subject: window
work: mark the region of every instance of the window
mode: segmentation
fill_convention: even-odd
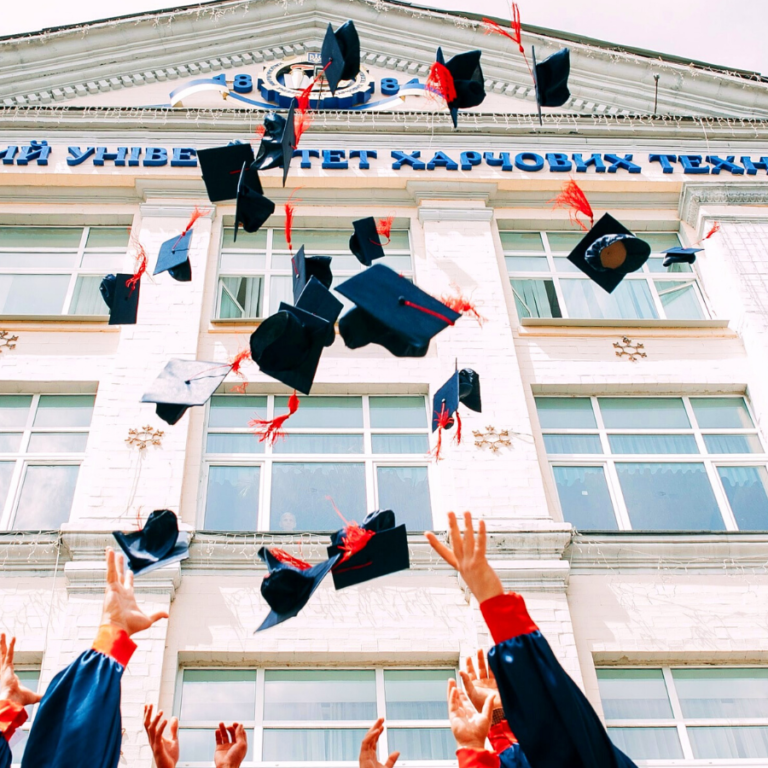
[[[268,316],[278,311],[280,301],[293,304],[291,273],[291,256],[282,228],[263,228],[253,234],[239,231],[237,242],[233,242],[234,228],[225,228],[220,258],[217,300],[215,318],[229,320],[256,319]],[[339,229],[292,229],[292,240],[296,251],[303,243],[306,255],[332,255],[333,285],[337,285],[365,268],[349,250],[349,240],[353,232],[351,226],[348,231]],[[392,230],[390,244],[385,248],[386,256],[377,262],[390,267],[411,280],[413,272],[408,230]],[[336,294],[347,309],[351,306],[350,302],[340,295]]]
[[[744,397],[601,397],[583,398],[539,397],[536,401],[546,449],[558,490],[564,518],[579,530],[648,530],[671,531],[768,530],[768,458]]]
[[[428,477],[428,418],[425,397],[359,396],[335,397],[302,397],[300,408],[285,425],[285,438],[271,447],[254,436],[247,423],[255,417],[268,418],[287,412],[287,396],[216,395],[210,401],[205,453],[207,493],[203,528],[210,530],[243,531],[334,531],[344,525],[333,508],[334,503],[346,519],[361,522],[368,510],[393,508],[399,523],[406,523],[411,530],[423,531],[431,526],[431,510]]]
[[[641,270],[629,274],[611,295],[593,282],[568,260],[567,256],[581,239],[584,233],[544,232],[502,232],[500,236],[519,318],[622,319],[657,319],[698,320],[709,318],[693,266],[689,264],[679,264],[664,268],[662,250],[681,245],[676,233],[638,233],[640,237],[651,245],[653,254]]]
[[[446,694],[447,679],[456,677],[454,669],[290,669],[226,670],[186,669],[182,671],[180,691],[175,710],[180,722],[180,765],[210,765],[213,759],[215,729],[220,721],[244,723],[249,745],[245,766],[265,763],[356,762],[363,735],[378,717],[386,717],[386,728],[379,742],[379,756],[397,750],[401,752],[401,761],[455,761],[455,744],[449,727]]]
[[[69,315],[88,316],[108,316],[108,309],[99,292],[99,286],[104,274],[121,271],[125,261],[125,256],[129,241],[129,229],[125,227],[0,227],[0,315],[33,316]]]
[[[0,395],[0,510],[0,529],[27,530],[56,530],[69,519],[80,464],[84,457],[94,403],[93,395],[47,395]]]
[[[12,754],[12,766],[20,765],[22,760],[32,721],[38,707],[34,705],[26,708],[29,716],[26,722],[13,736],[10,743]],[[28,688],[34,692],[38,691],[39,679],[40,673],[38,669],[30,669],[16,668],[16,674],[22,686]]]
[[[615,745],[635,760],[729,760],[724,765],[732,766],[734,760],[768,758],[768,668],[687,667],[683,668],[603,668],[596,671],[608,732]]]

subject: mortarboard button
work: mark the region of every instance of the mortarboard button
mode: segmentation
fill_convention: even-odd
[[[666,255],[663,264],[664,268],[674,265],[683,263],[692,264],[696,261],[696,254],[704,250],[701,248],[691,248],[675,247],[662,252]]]
[[[335,339],[335,324],[343,308],[343,304],[316,277],[312,276],[295,302],[296,307],[311,313],[326,320],[329,324],[323,346],[331,346]]]
[[[370,266],[374,260],[383,258],[385,255],[383,248],[377,229],[376,220],[372,217],[368,217],[353,222],[354,232],[350,239],[349,244],[350,251],[355,255],[359,262],[366,266]]]
[[[137,576],[163,566],[189,558],[189,535],[185,532],[179,533],[177,516],[169,509],[152,511],[141,531],[126,533],[115,531],[113,535],[126,557],[129,569]]]
[[[321,50],[321,58],[325,76],[333,95],[335,94],[340,82],[352,80],[356,78],[360,70],[360,48],[359,37],[353,21],[348,20],[335,32],[330,24],[328,25]]]
[[[238,229],[241,223],[246,232],[255,233],[275,211],[275,204],[264,195],[258,172],[255,168],[242,165],[237,190],[237,198],[233,241],[236,241]]]
[[[294,304],[298,302],[299,296],[313,276],[326,288],[330,289],[333,279],[331,268],[332,256],[305,256],[303,244],[292,258],[292,284]]]
[[[540,107],[558,107],[564,105],[570,97],[570,92],[568,88],[568,80],[570,72],[570,51],[567,47],[558,51],[539,63],[535,63],[535,51],[534,55],[534,79],[537,102]]]
[[[466,109],[480,105],[484,101],[486,94],[483,74],[480,63],[481,51],[475,50],[456,55],[446,63],[440,46],[436,54],[436,61],[446,67],[452,76],[456,97],[447,103],[455,129],[457,127],[458,109]]]
[[[248,166],[255,160],[251,144],[234,143],[227,146],[198,150],[197,155],[200,165],[202,176],[210,201],[215,202],[237,198],[239,176],[244,163]]]
[[[109,325],[129,325],[136,324],[137,318],[140,289],[140,280],[130,285],[126,284],[135,277],[131,274],[119,273],[115,275],[111,274],[104,277],[100,285],[100,294],[110,310]]]
[[[142,397],[141,402],[157,404],[156,412],[159,417],[171,425],[177,423],[189,407],[202,406],[207,402],[232,369],[230,364],[205,361],[172,359],[166,365],[148,390]]]
[[[607,212],[585,235],[567,258],[592,280],[609,293],[613,292],[627,273],[640,269],[649,257],[651,250],[649,245],[635,236]]]
[[[293,101],[285,118],[274,112],[266,116],[264,122],[265,130],[253,164],[255,170],[266,170],[274,168],[283,168],[283,187],[285,184],[296,144],[294,116],[295,102]]]
[[[172,238],[164,242],[161,246],[154,272],[155,275],[167,270],[171,277],[180,282],[186,282],[191,281],[191,264],[189,260],[189,251],[192,235],[192,228],[185,233]]]
[[[459,396],[460,402],[470,409],[476,412],[482,412],[482,408],[480,388],[480,377],[473,369],[463,369],[459,371]]]

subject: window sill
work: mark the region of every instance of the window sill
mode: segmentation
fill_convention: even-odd
[[[674,329],[682,328],[686,329],[697,328],[727,328],[730,321],[712,319],[696,320],[648,319],[577,319],[555,318],[520,318],[520,324],[525,327],[606,328],[654,328],[663,329],[667,328]]]
[[[88,325],[91,329],[101,331],[119,331],[120,325],[109,325],[109,316],[77,315],[0,315],[0,322],[6,330],[13,330],[19,328],[34,330],[37,325],[48,329],[52,326],[57,325],[69,326],[78,325]]]

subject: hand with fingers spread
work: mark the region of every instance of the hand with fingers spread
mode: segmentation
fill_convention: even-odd
[[[126,571],[123,556],[115,554],[113,548],[107,548],[106,552],[107,570],[107,581],[101,623],[114,625],[126,631],[129,636],[148,628],[161,619],[168,618],[168,613],[162,611],[149,616],[145,615],[138,606],[135,598],[133,585],[134,577],[130,570]]]
[[[220,723],[215,735],[216,739],[216,748],[214,756],[214,763],[217,768],[239,768],[247,753],[247,742],[245,730],[242,724],[235,723],[227,728],[224,723]]]
[[[178,721],[175,717],[171,719],[170,730],[168,737],[163,735],[165,729],[169,722],[164,719],[162,710],[158,711],[157,715],[153,720],[153,705],[144,705],[144,725],[157,768],[175,768],[179,758]]]
[[[6,634],[0,634],[0,701],[6,700],[23,707],[39,702],[41,697],[29,689],[22,686],[14,670],[14,661],[15,637],[10,638],[10,643],[6,643]]]
[[[440,542],[432,531],[424,534],[435,551],[450,565],[458,570],[470,590],[480,603],[491,598],[505,593],[500,580],[489,564],[486,558],[486,531],[484,521],[479,521],[477,539],[474,532],[471,512],[464,512],[465,530],[463,536],[460,531],[455,513],[450,512],[448,516],[451,545],[450,549]]]
[[[448,682],[448,699],[449,717],[451,728],[459,749],[484,750],[486,740],[490,726],[493,703],[493,698],[488,697],[480,711],[475,708],[466,693],[460,691],[455,680],[451,678]]]
[[[493,702],[492,709],[500,709],[502,705],[496,681],[491,670],[487,665],[484,652],[481,648],[477,653],[477,672],[475,669],[475,665],[471,656],[467,656],[466,663],[467,671],[460,673],[465,690],[476,710],[482,711],[487,699],[491,698]]]
[[[361,748],[359,756],[359,768],[394,768],[396,762],[399,757],[400,753],[396,752],[391,753],[384,764],[379,762],[377,754],[377,747],[379,738],[383,732],[385,719],[380,717],[367,732],[364,737],[361,743]]]

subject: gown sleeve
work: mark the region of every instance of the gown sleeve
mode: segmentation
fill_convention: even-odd
[[[490,666],[496,678],[506,718],[532,768],[636,768],[635,764],[613,745],[601,721],[584,695],[558,662],[549,645],[529,615],[522,597],[515,593],[495,596],[481,604],[481,610],[496,644],[488,655]]]
[[[499,768],[500,762],[497,754],[488,750],[480,750],[468,748],[459,748],[456,752],[459,768]]]
[[[122,674],[136,646],[125,631],[112,625],[102,625],[92,649],[85,652],[53,679],[41,701],[29,735],[22,762],[22,768],[118,768],[122,735],[120,704],[120,690]]]
[[[24,707],[7,700],[0,700],[0,734],[2,734],[2,738],[0,738],[0,768],[9,768],[12,760],[12,755],[9,743],[17,728],[24,724],[27,718],[27,713]]]
[[[504,719],[490,727],[488,737],[495,753],[499,756],[501,768],[530,768],[523,752],[516,738],[509,727],[508,722]]]

